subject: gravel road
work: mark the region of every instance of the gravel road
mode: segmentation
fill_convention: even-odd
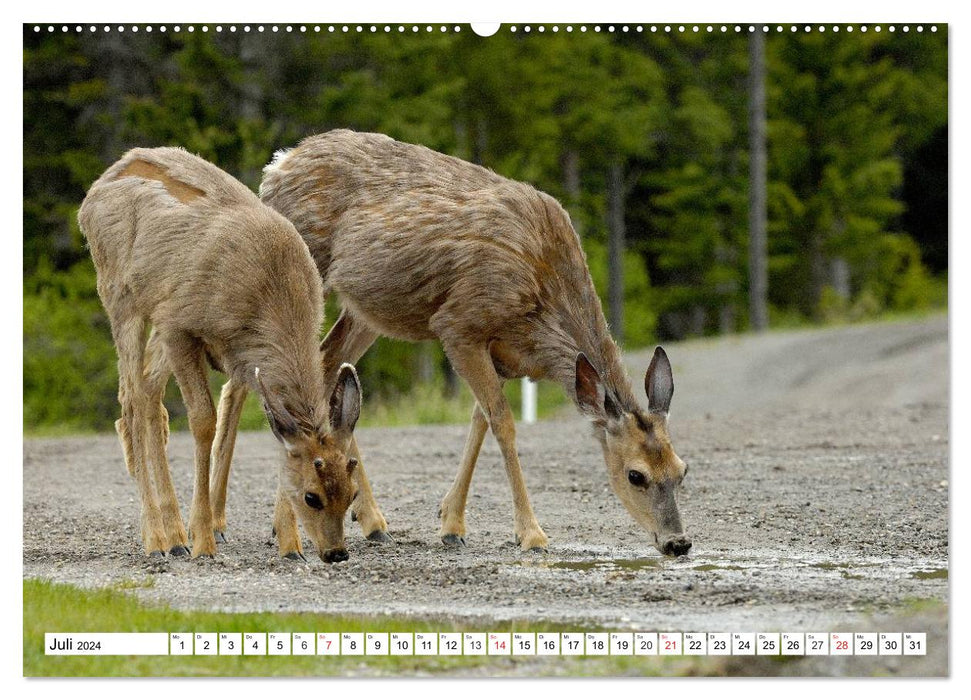
[[[299,564],[277,558],[270,535],[278,446],[269,432],[241,434],[229,490],[229,539],[215,560],[148,562],[138,541],[138,499],[114,436],[24,440],[24,575],[96,587],[152,577],[153,585],[134,590],[142,598],[183,608],[234,611],[287,610],[410,615],[466,622],[510,619],[657,630],[746,631],[859,631],[888,629],[913,612],[915,599],[948,600],[949,359],[947,318],[774,333],[667,345],[677,382],[670,423],[675,447],[691,468],[680,498],[685,525],[695,544],[688,558],[661,558],[609,489],[600,451],[583,419],[570,410],[557,420],[519,427],[518,445],[535,511],[551,542],[547,555],[523,555],[512,542],[512,504],[497,445],[488,435],[473,482],[468,509],[468,546],[459,552],[444,548],[438,540],[436,510],[456,471],[467,426],[359,430],[359,440],[372,484],[397,543],[386,546],[365,542],[355,524],[348,524],[349,562]],[[945,612],[922,619],[933,654],[902,668],[916,675],[947,673]],[[191,497],[192,441],[186,433],[172,435],[168,452],[185,516]],[[628,357],[639,387],[651,352]]]

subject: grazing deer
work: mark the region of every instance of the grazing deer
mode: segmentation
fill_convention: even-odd
[[[530,505],[515,445],[514,417],[501,389],[505,380],[525,376],[559,382],[583,413],[589,416],[602,446],[612,488],[636,520],[652,534],[654,545],[665,554],[685,554],[692,545],[682,529],[676,494],[687,468],[673,450],[666,426],[673,389],[672,369],[662,348],[657,348],[645,379],[649,410],[640,409],[604,318],[578,238],[564,209],[551,196],[464,161],[381,135],[338,130],[305,139],[294,150],[279,153],[265,170],[260,198],[292,221],[306,242],[323,278],[325,291],[338,294],[344,310],[322,344],[325,382],[331,382],[341,361],[355,362],[380,335],[409,340],[439,339],[456,372],[467,381],[477,401],[458,475],[440,506],[441,538],[448,545],[465,545],[465,507],[471,479],[487,426],[499,443],[513,495],[515,536],[524,550],[546,548],[547,539]],[[245,389],[228,385],[223,392],[219,454],[216,491],[225,491],[233,435]],[[365,499],[351,506],[366,530],[386,527],[368,488]],[[362,464],[358,470],[362,484],[367,482]]]
[[[342,364],[332,380],[333,394],[325,393],[318,345],[323,313],[321,280],[306,247],[290,222],[264,204],[242,184],[213,165],[176,147],[131,150],[94,182],[81,207],[78,218],[97,269],[97,290],[108,316],[118,356],[121,417],[116,424],[128,469],[137,482],[141,500],[141,536],[148,555],[188,555],[187,538],[165,455],[169,418],[161,402],[169,373],[174,373],[187,408],[190,428],[195,441],[195,483],[189,522],[193,557],[215,555],[216,543],[210,499],[210,449],[216,430],[216,413],[208,385],[207,362],[237,383],[258,391],[273,433],[287,450],[279,472],[277,502],[274,523],[282,556],[303,558],[295,513],[325,561],[346,560],[342,520],[354,496],[353,475],[357,461],[346,456],[360,408],[360,387],[353,367]]]

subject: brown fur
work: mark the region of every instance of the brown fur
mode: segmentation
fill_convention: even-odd
[[[205,196],[205,192],[184,182],[174,179],[163,169],[157,165],[136,159],[131,161],[117,176],[117,178],[132,176],[155,180],[161,182],[167,191],[182,203],[186,204],[199,197]]]
[[[679,520],[668,517],[661,523],[638,498],[626,498],[625,470],[645,461],[646,433],[626,418],[640,412],[617,347],[609,333],[579,240],[564,209],[551,197],[526,184],[508,180],[483,167],[380,135],[338,130],[305,139],[295,149],[278,155],[266,170],[260,191],[262,200],[289,218],[304,238],[324,280],[325,293],[337,293],[344,312],[323,343],[325,375],[331,377],[340,361],[354,362],[380,334],[408,340],[439,339],[457,372],[468,382],[478,401],[458,477],[442,504],[442,537],[450,543],[463,538],[466,493],[486,428],[490,426],[501,447],[515,505],[515,532],[525,550],[548,543],[532,512],[517,456],[513,415],[501,391],[504,380],[523,376],[556,381],[594,420],[615,489],[636,518],[658,537],[682,537]],[[650,472],[679,478],[684,466],[671,449],[666,431],[658,429],[654,437],[663,457]],[[579,395],[578,358],[589,358],[584,388],[594,403]],[[616,418],[604,410],[608,404],[619,408]],[[666,511],[678,513],[672,495]],[[651,422],[664,421],[659,413]]]
[[[97,272],[98,292],[109,318],[119,359],[121,417],[117,425],[129,470],[135,476],[142,500],[142,537],[147,552],[181,551],[187,541],[165,457],[168,418],[160,399],[170,372],[174,373],[182,392],[196,444],[196,480],[190,522],[194,556],[216,553],[209,488],[210,448],[218,426],[207,379],[207,357],[235,382],[260,391],[274,430],[287,447],[288,456],[280,471],[280,501],[296,511],[322,553],[343,547],[343,533],[335,511],[325,517],[303,504],[305,491],[322,491],[322,475],[345,483],[332,504],[340,520],[350,501],[346,452],[353,424],[331,430],[332,407],[324,390],[317,340],[322,317],[321,282],[305,246],[290,222],[263,204],[245,186],[211,164],[178,148],[134,149],[107,170],[91,188],[80,209],[79,222],[89,244]],[[292,511],[283,526],[281,545],[299,553],[299,536],[287,526],[294,520]],[[317,474],[312,462],[323,457],[326,469]],[[154,465],[150,476],[145,463]],[[147,327],[153,330],[146,344]]]
[[[260,191],[262,200],[291,219],[307,243],[324,279],[325,292],[336,292],[354,317],[385,336],[413,340],[452,337],[458,345],[483,345],[494,342],[505,352],[510,375],[559,381],[572,397],[575,355],[583,351],[601,371],[624,405],[637,406],[617,348],[608,331],[579,241],[566,212],[554,199],[526,184],[505,179],[482,167],[418,146],[397,142],[385,136],[340,130],[309,138],[268,167]]]

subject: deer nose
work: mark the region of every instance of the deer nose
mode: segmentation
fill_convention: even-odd
[[[681,556],[687,554],[692,545],[691,539],[684,535],[677,535],[666,540],[662,547],[662,553],[671,556]]]
[[[345,561],[349,559],[349,555],[345,548],[338,548],[329,550],[321,554],[321,558],[328,563],[335,563]]]

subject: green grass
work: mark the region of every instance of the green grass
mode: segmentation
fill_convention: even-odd
[[[441,424],[464,424],[469,422],[475,398],[464,382],[460,382],[460,387],[453,397],[447,396],[440,383],[419,384],[407,393],[391,397],[380,397],[369,401],[366,396],[359,425],[369,427],[378,427]],[[561,387],[549,382],[539,382],[537,392],[537,416],[539,420],[550,418],[569,403]],[[505,394],[517,420],[521,419],[521,382],[516,380],[505,383]]]
[[[395,427],[419,425],[464,424],[469,423],[475,399],[465,383],[460,381],[458,390],[454,396],[448,396],[441,381],[417,384],[407,392],[390,396],[364,397],[361,416],[358,425],[362,427]],[[540,382],[537,391],[537,416],[539,420],[549,419],[568,404],[568,400],[560,386],[547,382]],[[269,429],[258,399],[252,394],[247,397],[240,421],[240,430],[252,430]],[[521,417],[521,381],[508,381],[504,392],[518,421]],[[172,430],[187,429],[183,420],[172,422]]]
[[[949,311],[947,304],[947,289],[945,284],[943,290],[935,293],[935,302],[927,307],[903,310],[886,309],[871,315],[858,315],[845,310],[826,313],[822,319],[814,319],[793,311],[771,309],[769,332],[780,331],[829,328],[852,325],[883,324],[922,320],[928,318],[947,315]],[[726,336],[712,335],[705,338],[717,338]],[[697,338],[687,338],[684,340],[692,340]]]
[[[915,615],[932,613],[942,615],[946,617],[949,609],[949,603],[936,598],[918,598],[906,598],[900,603],[899,608],[903,614]]]
[[[25,422],[23,428],[23,436],[26,438],[61,438],[105,434],[110,434],[105,430],[99,430],[92,426],[67,423],[47,423],[29,425]]]
[[[475,398],[463,381],[454,396],[447,395],[440,382],[415,385],[410,391],[392,396],[365,397],[359,427],[394,427],[418,425],[466,424],[470,419]],[[539,382],[537,393],[537,418],[543,420],[554,417],[570,403],[560,386],[547,382]],[[99,433],[95,429],[66,423],[24,425],[24,437],[65,437]],[[239,429],[245,431],[269,429],[258,397],[252,393],[247,396],[241,415]],[[521,381],[507,381],[505,393],[517,419],[521,418]],[[169,428],[174,432],[189,429],[185,415],[172,415]],[[220,386],[214,388],[214,400],[218,401]]]

